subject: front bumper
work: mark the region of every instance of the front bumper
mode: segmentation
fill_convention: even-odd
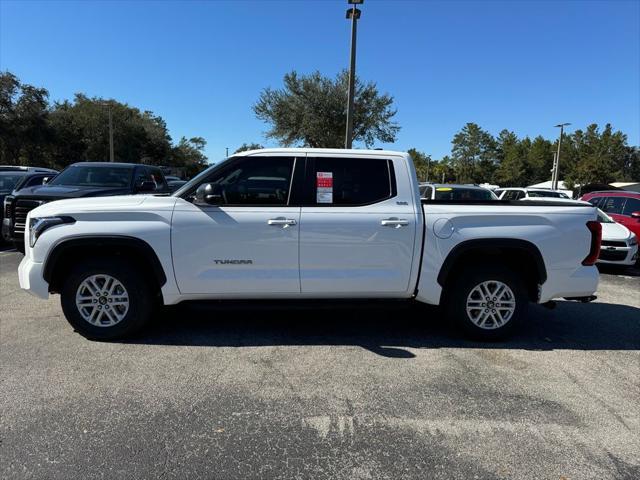
[[[43,263],[34,262],[29,256],[25,256],[18,267],[18,272],[20,287],[38,298],[47,299],[49,295],[48,288],[48,284],[43,277]]]
[[[3,218],[2,221],[2,226],[1,230],[2,238],[6,241],[12,241],[14,240],[12,232],[12,223],[10,218]]]
[[[638,259],[638,244],[625,247],[614,247],[610,246],[602,247],[598,263],[605,264],[625,265],[630,266],[634,265]]]

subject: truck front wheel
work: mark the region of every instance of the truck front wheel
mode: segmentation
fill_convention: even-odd
[[[76,331],[87,338],[95,340],[112,340],[126,337],[140,330],[150,319],[153,309],[153,298],[149,283],[130,265],[119,259],[105,259],[79,264],[72,268],[61,290],[61,305],[66,318]]]
[[[529,302],[525,286],[520,276],[508,269],[496,266],[484,266],[475,266],[460,272],[459,278],[454,281],[446,301],[446,309],[448,314],[465,333],[474,338],[484,340],[498,340],[504,338],[510,334],[526,316]]]

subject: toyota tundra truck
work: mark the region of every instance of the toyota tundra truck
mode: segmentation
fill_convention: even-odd
[[[90,339],[107,340],[131,336],[153,318],[156,305],[173,305],[184,301],[223,299],[402,299],[442,306],[437,315],[455,321],[465,332],[486,340],[504,337],[526,318],[528,303],[546,303],[557,297],[587,301],[593,299],[598,283],[596,264],[602,232],[594,207],[584,204],[488,200],[458,197],[422,201],[413,162],[405,152],[299,148],[257,150],[240,153],[204,171],[170,196],[128,196],[59,200],[29,210],[24,240],[26,254],[19,267],[20,286],[40,299],[59,292],[64,315],[76,331]]]

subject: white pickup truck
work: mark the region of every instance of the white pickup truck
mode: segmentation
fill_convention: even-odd
[[[528,302],[546,303],[557,297],[589,301],[598,286],[597,261],[601,230],[593,207],[586,205],[487,200],[421,200],[413,163],[406,153],[386,151],[315,149],[262,149],[241,153],[203,172],[171,196],[128,196],[63,200],[42,205],[28,212],[24,259],[18,268],[21,287],[42,299],[59,292],[65,317],[80,334],[93,339],[112,339],[126,336],[140,329],[153,315],[155,304],[170,305],[189,300],[224,299],[304,299],[371,298],[406,299],[445,307],[446,316],[477,337],[491,339],[504,336],[525,318]]]

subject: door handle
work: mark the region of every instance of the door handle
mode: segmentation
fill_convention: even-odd
[[[391,217],[393,218],[384,219],[380,222],[382,226],[391,227],[398,229],[404,226],[408,226],[409,225],[409,221],[405,219],[399,219],[395,217]]]
[[[288,219],[283,217],[277,217],[279,218],[270,219],[267,221],[268,225],[278,226],[282,226],[284,228],[297,224],[296,220],[292,219]]]

